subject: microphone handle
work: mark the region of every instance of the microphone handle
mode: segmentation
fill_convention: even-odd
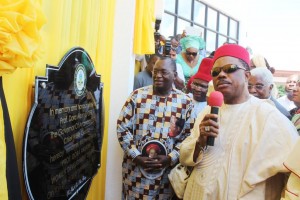
[[[211,136],[210,135],[207,139],[207,146],[214,146],[214,142],[215,138]],[[219,110],[219,107],[211,107],[211,114],[218,114]],[[217,119],[215,118],[211,119],[214,120],[216,123],[217,121]]]

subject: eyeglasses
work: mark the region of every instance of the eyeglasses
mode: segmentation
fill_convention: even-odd
[[[235,64],[228,64],[222,67],[216,67],[212,69],[211,73],[212,77],[215,77],[219,75],[221,71],[222,71],[228,74],[228,73],[232,73],[238,70],[239,69],[246,70],[246,69]]]
[[[195,57],[198,55],[198,52],[192,52],[186,51],[186,55],[191,56],[191,55]]]
[[[208,86],[206,85],[202,85],[198,83],[194,83],[194,81],[191,85],[192,89],[196,89],[204,91],[208,90]]]
[[[172,72],[168,71],[164,71],[154,70],[152,72],[153,76],[157,76],[159,74],[165,77],[166,76],[167,76]]]
[[[250,89],[255,88],[257,90],[262,90],[263,89],[265,85],[257,84],[258,85],[253,85],[249,84],[248,86],[248,90],[252,90]]]

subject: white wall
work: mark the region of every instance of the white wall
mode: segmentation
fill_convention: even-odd
[[[117,140],[116,127],[116,123],[121,109],[133,87],[134,67],[133,42],[135,9],[135,0],[116,0],[115,21],[114,26],[113,57],[112,66],[111,89],[110,103],[109,113],[108,144],[106,170],[106,180],[105,199],[108,200],[121,199],[122,181],[122,175],[121,177],[122,170],[121,165],[123,156],[123,152]]]

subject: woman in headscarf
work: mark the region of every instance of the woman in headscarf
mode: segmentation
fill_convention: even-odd
[[[177,57],[176,62],[180,64],[182,67],[185,79],[185,83],[189,82],[190,77],[196,74],[199,68],[199,66],[203,58],[199,53],[199,50],[205,48],[205,43],[203,39],[201,37],[197,36],[185,36],[187,37],[183,37],[180,41],[180,43],[182,47],[182,52]]]

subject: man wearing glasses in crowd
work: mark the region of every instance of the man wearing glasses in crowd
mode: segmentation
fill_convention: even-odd
[[[174,82],[177,76],[175,61],[168,57],[163,57],[156,62],[153,71],[153,85],[147,86],[136,90],[129,96],[122,109],[117,124],[117,134],[119,142],[124,152],[122,167],[123,182],[122,183],[122,199],[170,199],[173,195],[173,191],[169,182],[168,175],[172,167],[178,163],[179,157],[179,146],[183,140],[187,137],[193,125],[194,120],[191,117],[192,101],[187,95],[173,87]],[[159,155],[149,158],[149,155],[143,155],[143,150],[146,144],[152,142],[158,142],[162,144],[165,154]],[[145,177],[140,168],[147,172],[159,172],[160,177]],[[176,133],[172,129],[176,124]]]
[[[213,60],[210,58],[204,58],[201,63],[198,72],[190,79],[191,85],[191,90],[193,101],[194,107],[192,113],[192,118],[196,118],[199,113],[206,107],[207,103],[206,99],[206,95],[208,91],[208,85],[210,80],[211,82],[212,78],[212,77],[210,73],[213,65]]]
[[[179,34],[171,38],[171,48],[174,49],[176,54],[182,53],[181,52],[182,48],[179,41],[180,41],[181,37],[181,34]]]
[[[291,115],[290,114],[271,94],[272,90],[274,86],[273,80],[273,76],[271,72],[268,68],[264,67],[259,67],[251,70],[251,75],[249,79],[248,89],[250,94],[251,94],[256,97],[262,99],[270,99],[274,104],[279,111],[288,118],[291,119]]]
[[[220,47],[216,51],[213,59],[214,63],[212,71],[213,83],[215,89],[223,94],[224,98],[224,103],[219,109],[219,114],[210,114],[210,107],[205,108],[198,116],[190,136],[185,139],[181,145],[180,150],[180,162],[184,165],[195,166],[190,177],[184,195],[184,199],[189,200],[195,200],[208,199],[212,200],[225,199],[279,199],[284,186],[283,179],[285,175],[281,173],[288,171],[283,166],[283,162],[293,147],[298,137],[297,131],[291,122],[266,100],[259,99],[249,94],[248,87],[248,79],[250,75],[249,66],[250,61],[249,54],[246,49],[238,45],[228,44]],[[215,137],[214,146],[207,146],[207,137]]]

